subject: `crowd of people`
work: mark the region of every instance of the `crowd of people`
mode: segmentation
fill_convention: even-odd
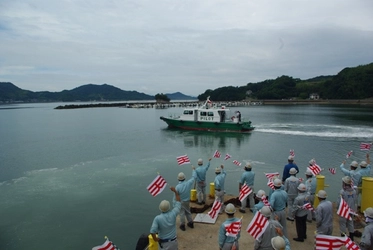
[[[269,224],[262,235],[255,240],[254,250],[264,249],[290,250],[290,244],[287,231],[287,221],[295,221],[296,232],[297,236],[293,241],[302,242],[307,238],[307,222],[316,221],[316,234],[327,235],[333,235],[333,204],[327,199],[328,195],[325,190],[319,190],[316,194],[316,177],[308,168],[305,174],[306,178],[304,182],[295,176],[299,173],[299,167],[295,164],[293,156],[288,156],[288,163],[284,167],[282,178],[276,176],[272,179],[273,187],[266,196],[265,190],[259,190],[254,194],[255,173],[250,163],[246,163],[240,179],[238,188],[239,193],[244,185],[248,187],[253,191],[241,201],[239,212],[246,213],[247,201],[249,205],[249,210],[254,214],[258,212],[268,219]],[[150,230],[153,240],[159,243],[159,249],[178,249],[176,230],[176,219],[179,214],[180,221],[180,230],[186,231],[185,222],[188,227],[194,228],[193,221],[190,210],[190,197],[192,186],[196,181],[197,191],[197,204],[202,205],[206,203],[206,174],[210,166],[211,157],[207,164],[203,165],[203,159],[198,159],[198,168],[192,167],[192,177],[187,180],[183,172],[179,173],[177,178],[179,182],[176,186],[170,188],[174,193],[172,210],[169,202],[165,200],[160,203],[159,207],[161,214],[155,217]],[[373,249],[373,208],[369,207],[363,212],[365,219],[358,215],[358,207],[360,207],[362,178],[371,175],[371,170],[369,154],[366,154],[366,160],[359,163],[351,161],[350,170],[345,168],[346,160],[339,166],[345,176],[341,180],[342,185],[337,203],[337,209],[343,203],[347,203],[352,220],[339,215],[339,229],[341,236],[348,236],[353,242],[355,231],[353,220],[356,220],[365,225],[359,245],[361,250]],[[221,225],[218,234],[218,247],[222,250],[239,249],[239,243],[240,233],[233,235],[226,232],[227,225],[238,221],[239,219],[235,217],[236,207],[230,203],[225,206],[221,206],[219,213],[227,213],[227,219]],[[224,203],[224,187],[226,175],[223,164],[215,169],[215,178],[214,182],[215,194],[215,200]],[[309,161],[310,166],[315,165],[314,159]],[[319,200],[318,205],[313,207],[315,199]]]

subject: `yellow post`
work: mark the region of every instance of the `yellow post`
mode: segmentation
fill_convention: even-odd
[[[316,175],[316,188],[314,200],[314,204],[313,207],[316,208],[318,206],[319,202],[319,201],[316,195],[317,194],[319,190],[324,190],[325,186],[325,176],[321,175]]]
[[[157,242],[154,241],[152,235],[150,234],[148,235],[149,243],[148,248],[146,249],[151,250],[158,250],[158,246]]]
[[[194,202],[197,201],[197,193],[196,189],[191,189],[190,201]]]
[[[209,194],[210,198],[215,198],[215,190],[214,183],[210,183],[210,193]]]
[[[361,206],[360,210],[361,212],[365,211],[365,209],[369,207],[373,207],[373,199],[370,197],[372,197],[373,189],[373,178],[371,177],[363,177],[362,180],[361,199]]]

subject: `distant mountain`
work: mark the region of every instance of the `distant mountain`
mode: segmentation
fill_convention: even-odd
[[[183,94],[179,92],[175,92],[177,93],[165,94],[168,98],[170,98],[171,102],[173,100],[197,100],[197,97],[188,96]]]

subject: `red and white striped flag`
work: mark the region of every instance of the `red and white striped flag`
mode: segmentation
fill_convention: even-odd
[[[268,186],[273,190],[275,189],[274,184],[274,182],[270,179],[269,178],[267,185]]]
[[[345,241],[346,241],[344,237],[331,236],[327,235],[323,235],[319,234],[320,235],[316,235],[316,250],[340,250],[341,247],[345,245]]]
[[[265,175],[267,179],[271,179],[276,176],[279,176],[279,173],[277,172],[273,173],[265,173]]]
[[[347,203],[344,199],[341,198],[341,203],[340,201],[339,207],[337,211],[337,213],[338,215],[347,219],[352,220],[352,218],[350,214],[350,212],[351,212],[349,207]]]
[[[290,151],[289,155],[293,157],[295,157],[295,154],[294,149],[290,149]]]
[[[165,180],[162,176],[158,175],[149,185],[147,188],[147,189],[150,193],[152,196],[156,196],[164,190],[167,184]]]
[[[238,166],[241,166],[241,163],[236,160],[233,160],[233,163]]]
[[[242,203],[242,200],[246,198],[249,194],[253,192],[251,188],[245,184],[241,187],[239,198],[239,199]]]
[[[330,173],[334,175],[335,173],[336,175],[336,168],[330,168],[328,169]]]
[[[265,195],[264,194],[261,198],[261,199],[265,206],[271,207],[269,202]]]
[[[221,153],[217,150],[216,150],[213,156],[215,158],[220,158],[221,157]]]
[[[268,219],[265,217],[259,212],[257,212],[248,226],[246,230],[246,231],[256,239],[258,239],[264,232],[269,224]]]
[[[314,211],[314,209],[310,203],[307,203],[303,205],[302,208],[306,210],[313,211]]]
[[[346,156],[346,158],[352,157],[350,156],[354,153],[353,152],[352,150],[348,152]]]
[[[298,178],[301,183],[305,180],[304,179],[300,177],[301,178]]]
[[[308,167],[308,168],[312,173],[312,174],[316,176],[317,175],[323,170],[315,163],[313,165]]]
[[[93,246],[92,250],[119,250],[107,237],[106,240],[103,245],[94,247]]]
[[[226,232],[226,236],[234,237],[236,238],[241,229],[241,218],[239,221],[235,221],[227,225],[225,225]]]
[[[372,143],[361,143],[360,146],[360,150],[370,150],[372,145]]]
[[[210,211],[209,210],[208,214],[212,219],[216,219],[214,218],[218,216],[216,215],[218,215],[221,208],[222,204],[220,201],[216,200],[215,200]]]
[[[345,247],[346,245],[347,250],[360,250],[359,246],[357,246],[355,242],[350,239],[349,237],[345,236],[346,238]]]
[[[178,165],[182,165],[187,164],[189,163],[190,165],[190,161],[187,155],[183,155],[178,157],[177,158]]]
[[[232,156],[227,153],[225,156],[224,160],[228,160],[230,158],[232,158],[230,157]]]

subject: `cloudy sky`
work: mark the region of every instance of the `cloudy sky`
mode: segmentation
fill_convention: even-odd
[[[69,90],[88,83],[97,84],[107,83],[123,90],[134,90],[148,94],[181,92],[185,94],[197,96],[206,90],[226,86],[240,86],[286,75],[302,79],[306,79],[321,75],[334,75],[346,67],[353,67],[373,62],[373,0],[367,0],[198,0],[13,0],[0,0],[0,81],[10,82],[23,89],[34,91],[56,91]]]

